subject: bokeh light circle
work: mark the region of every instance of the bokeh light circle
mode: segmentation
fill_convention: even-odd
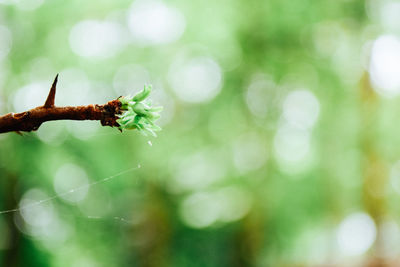
[[[126,42],[126,34],[121,25],[113,22],[89,20],[84,20],[74,25],[70,32],[69,41],[72,51],[81,57],[94,58],[108,58],[115,55],[120,50]]]
[[[168,6],[161,1],[153,0],[148,1],[141,0],[137,0],[132,5],[129,11],[127,21],[128,19],[128,25],[133,37],[134,42],[143,45],[153,45],[170,43],[179,39],[183,33],[185,28],[185,20],[181,12],[174,8]]]
[[[196,57],[186,61],[182,64],[173,64],[170,69],[169,75],[169,79],[171,86],[177,97],[186,102],[191,103],[198,103],[207,102],[211,100],[220,92],[222,83],[222,74],[221,69],[217,62],[208,57]]]
[[[376,236],[376,228],[374,223],[372,219],[368,214],[359,212],[361,213],[354,213],[346,217],[340,224],[337,234],[337,240],[339,249],[344,255],[349,256],[355,256],[360,255],[364,253],[371,247],[375,240]]]

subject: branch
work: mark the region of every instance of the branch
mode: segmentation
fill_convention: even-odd
[[[144,100],[149,96],[151,90],[151,86],[144,86],[144,89],[132,97],[123,97],[110,101],[103,105],[95,105],[64,107],[57,107],[54,105],[55,101],[56,87],[58,79],[58,74],[57,74],[44,105],[21,113],[9,113],[0,117],[0,133],[2,133],[14,131],[18,133],[22,131],[28,132],[37,130],[43,122],[58,120],[99,120],[103,126],[118,127],[120,131],[127,129],[138,129],[143,135],[149,134],[156,136],[155,132],[162,129],[154,123],[160,117],[159,113],[163,107],[151,107],[150,102]]]
[[[122,114],[121,103],[118,99],[110,101],[103,105],[93,105],[69,107],[56,107],[54,104],[58,74],[57,75],[54,81],[44,106],[37,107],[28,111],[16,114],[12,113],[9,113],[0,117],[0,133],[15,131],[17,132],[22,131],[28,132],[37,130],[41,125],[43,123],[47,121],[62,120],[100,120],[103,126],[119,126],[116,120],[118,119],[118,115]]]
[[[118,119],[117,114],[121,114],[120,108],[121,104],[119,100],[114,100],[102,105],[93,105],[70,107],[54,107],[47,108],[44,106],[35,108],[25,112],[15,114],[13,113],[9,113],[0,117],[0,133],[15,131],[24,131],[28,132],[37,130],[41,125],[43,123],[47,121],[62,120],[100,120],[102,125],[114,127],[120,125],[115,121]]]

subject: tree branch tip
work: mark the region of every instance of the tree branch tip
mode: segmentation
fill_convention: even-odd
[[[54,105],[55,100],[56,88],[59,74],[57,74],[50,89],[48,96],[44,105],[34,108],[30,110],[18,113],[10,113],[0,116],[0,133],[13,132],[20,134],[24,132],[36,131],[44,122],[59,120],[96,120],[100,121],[101,125],[106,126],[117,127],[120,132],[124,130],[135,129],[139,130],[143,135],[150,134],[156,137],[155,132],[162,129],[154,123],[159,117],[160,107],[151,107],[151,104],[144,101],[148,96],[151,90],[151,86],[147,86],[133,97],[125,97],[121,96],[102,105],[98,104],[91,104],[84,106],[76,106],[58,107]]]

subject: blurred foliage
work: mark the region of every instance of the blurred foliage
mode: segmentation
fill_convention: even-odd
[[[379,40],[396,44],[399,33],[398,2],[342,0],[332,1],[298,0],[147,1],[143,0],[90,1],[0,0],[0,113],[21,111],[43,104],[55,73],[60,73],[55,105],[73,105],[101,103],[139,91],[144,84],[153,83],[152,102],[165,108],[159,121],[163,129],[156,138],[142,136],[136,131],[123,132],[100,126],[98,122],[57,121],[45,123],[38,132],[19,135],[12,133],[0,135],[0,212],[30,205],[16,212],[0,214],[0,266],[321,266],[332,265],[361,266],[385,264],[394,266],[400,249],[399,209],[400,177],[400,129],[396,122],[400,109],[398,94],[400,85],[391,89],[389,97],[369,77],[376,75],[368,68],[373,42],[385,34],[393,37]],[[142,167],[115,176],[138,165]]]

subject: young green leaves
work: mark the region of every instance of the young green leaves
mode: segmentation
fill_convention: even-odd
[[[143,90],[138,93],[132,97],[122,97],[118,99],[121,103],[121,108],[123,111],[122,115],[118,115],[117,123],[120,125],[119,128],[121,131],[125,129],[136,129],[140,131],[144,135],[150,134],[156,136],[156,131],[160,131],[162,129],[154,123],[160,117],[159,113],[164,108],[160,107],[151,107],[151,101],[144,101],[149,95],[152,89],[151,85],[145,85]]]

